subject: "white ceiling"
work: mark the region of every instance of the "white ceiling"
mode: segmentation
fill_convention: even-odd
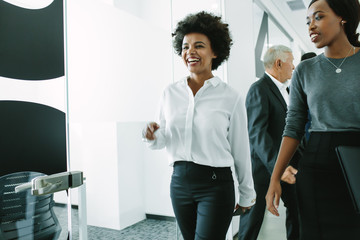
[[[316,49],[313,44],[310,40],[306,23],[307,8],[311,0],[258,0],[261,2],[268,4],[270,3],[274,5],[281,14],[288,22],[297,36],[302,42],[306,47],[305,51],[313,51],[317,53],[320,53],[324,50],[320,49]],[[290,8],[287,2],[292,2],[303,3],[304,9],[294,11],[290,9]],[[360,32],[360,25],[358,28],[358,32]],[[278,17],[275,14],[274,17]]]
[[[288,28],[290,27],[293,32],[289,32],[293,36],[295,33],[297,41],[301,41],[304,51],[313,51],[318,53],[323,51],[316,48],[310,40],[306,23],[307,8],[311,0],[260,0],[263,4],[271,8],[270,6],[275,6],[278,12],[273,12],[272,9],[269,9],[273,17],[277,18],[280,24],[283,24],[282,20],[284,19],[287,23]],[[287,2],[291,2],[303,5],[303,9],[297,10],[292,10]]]

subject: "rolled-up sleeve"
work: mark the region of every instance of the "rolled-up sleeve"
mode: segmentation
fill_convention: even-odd
[[[147,141],[147,146],[151,149],[155,150],[156,149],[161,149],[165,147],[166,145],[166,135],[165,137],[166,121],[164,112],[165,98],[165,92],[164,92],[160,100],[156,116],[156,122],[159,124],[160,128],[155,131],[155,140],[153,140]]]
[[[301,80],[301,76],[296,68],[292,78],[290,89],[290,103],[286,119],[286,125],[283,134],[283,136],[291,137],[300,141],[304,135],[305,131],[305,125],[307,121],[308,108],[306,95],[304,92]]]
[[[234,110],[232,114],[230,119],[229,132],[228,138],[230,145],[231,149],[231,153],[234,159],[235,170],[239,185],[239,205],[243,207],[247,207],[251,206],[255,204],[256,194],[254,188],[254,184],[252,174],[252,169],[250,155],[250,150],[247,129],[247,124],[245,108],[245,104],[243,100],[239,97],[235,105]]]

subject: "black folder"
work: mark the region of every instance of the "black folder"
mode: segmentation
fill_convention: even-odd
[[[356,212],[360,214],[360,147],[352,146],[339,146],[335,149],[337,154],[347,185],[348,189],[350,193]]]

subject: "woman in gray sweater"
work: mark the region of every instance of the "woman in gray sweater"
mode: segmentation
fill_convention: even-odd
[[[356,32],[360,16],[360,6],[358,0],[312,0],[308,8],[307,21],[310,38],[317,48],[324,48],[324,53],[311,59],[301,62],[294,72],[291,87],[290,104],[281,146],[266,198],[268,210],[275,215],[279,215],[277,208],[281,194],[280,178],[304,134],[304,129],[307,119],[307,109],[310,110],[312,121],[310,131],[311,135],[303,157],[299,162],[299,170],[296,178],[297,191],[299,200],[300,224],[300,238],[304,240],[339,239],[360,239],[360,215],[356,215],[335,151],[335,147],[341,145],[360,146],[360,57],[358,36]]]

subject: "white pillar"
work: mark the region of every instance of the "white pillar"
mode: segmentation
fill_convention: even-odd
[[[227,63],[226,75],[228,84],[237,90],[242,97],[243,101],[244,101],[249,88],[256,79],[255,70],[255,45],[253,37],[253,0],[223,0],[225,20],[229,25],[233,41],[233,45],[230,53],[230,57]],[[229,229],[226,239],[231,239],[232,236],[238,232],[239,226],[239,217],[234,217]]]
[[[255,80],[255,55],[254,50],[253,27],[253,0],[224,0],[225,16],[225,20],[229,25],[233,40],[233,44],[227,66],[227,71],[228,83],[233,87],[240,92],[244,99],[250,86]]]

